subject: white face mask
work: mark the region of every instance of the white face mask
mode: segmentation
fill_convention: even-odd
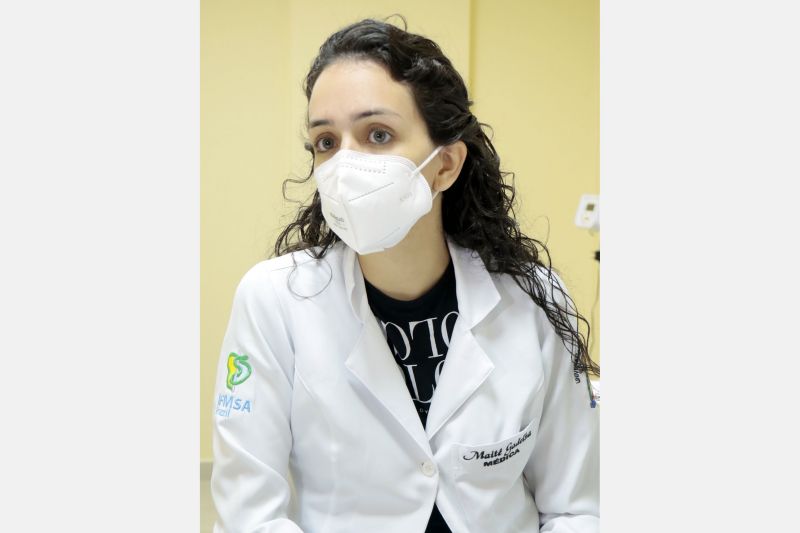
[[[379,252],[399,244],[419,218],[431,211],[433,198],[430,187],[421,172],[443,147],[439,145],[418,168],[410,159],[396,155],[368,154],[350,150],[339,150],[333,157],[316,168],[314,174],[321,200],[322,212],[329,227],[349,246],[359,254]]]

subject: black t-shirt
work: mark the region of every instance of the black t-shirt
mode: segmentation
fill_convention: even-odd
[[[429,291],[415,300],[407,301],[396,300],[382,293],[365,279],[365,287],[369,304],[383,331],[391,351],[405,378],[406,384],[424,427],[427,421],[428,410],[444,364],[454,326],[458,316],[458,307],[455,276],[452,261],[443,275]],[[425,533],[451,532],[439,511],[435,504]]]

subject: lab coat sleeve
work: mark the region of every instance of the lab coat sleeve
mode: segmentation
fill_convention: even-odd
[[[580,383],[575,382],[570,354],[541,309],[539,320],[541,348],[545,377],[543,407],[534,448],[524,470],[524,474],[540,513],[540,531],[552,533],[599,533],[599,407],[591,408],[586,373],[580,374]],[[573,328],[578,323],[573,318]]]
[[[218,516],[214,533],[302,533],[301,528],[287,517],[291,492],[288,478],[288,463],[292,442],[290,415],[293,375],[293,354],[269,271],[260,264],[245,275],[237,288],[217,370],[213,423],[213,442],[214,462],[211,481],[211,490]]]

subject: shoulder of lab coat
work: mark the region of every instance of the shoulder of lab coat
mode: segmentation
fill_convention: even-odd
[[[212,472],[211,489],[218,516],[214,532],[303,533],[298,526],[287,517],[291,491],[287,476],[292,440],[290,425],[290,405],[294,366],[292,347],[274,285],[282,272],[293,265],[292,256],[286,255],[258,263],[245,274],[237,287],[218,365],[213,423],[214,466]],[[226,385],[228,355],[247,355],[252,371],[250,377],[232,391]],[[249,401],[249,409],[230,408],[238,398],[240,407]],[[297,262],[303,262],[306,254],[296,253],[294,257]]]
[[[540,531],[554,533],[599,532],[599,408],[591,408],[585,381],[589,378],[584,374],[580,376],[580,383],[575,383],[571,355],[540,307],[537,313],[537,324],[540,334],[542,360],[545,377],[543,408],[535,447],[524,469],[524,473],[540,513]],[[549,290],[549,297],[562,306],[566,303],[563,297]],[[554,281],[568,294],[566,287],[558,276],[553,272]],[[539,275],[547,287],[551,282],[540,270]],[[573,327],[577,327],[577,319],[572,318]]]

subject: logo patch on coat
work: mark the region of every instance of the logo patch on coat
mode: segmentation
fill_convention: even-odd
[[[227,366],[227,377],[226,384],[227,388],[233,391],[234,387],[243,383],[249,378],[252,373],[252,369],[250,365],[247,361],[248,357],[247,355],[239,355],[233,352],[231,352],[228,357]]]

